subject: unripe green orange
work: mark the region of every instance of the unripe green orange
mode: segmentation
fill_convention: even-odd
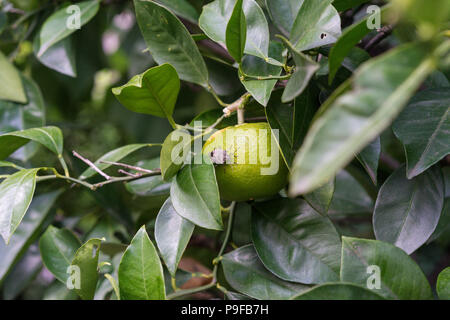
[[[273,139],[269,125],[264,122],[259,123],[247,123],[226,128],[216,132],[207,140],[203,148],[203,154],[211,158],[215,166],[215,170],[221,198],[225,200],[236,201],[244,201],[252,199],[265,198],[272,196],[279,192],[287,184],[288,169],[282,157],[277,144]],[[276,152],[276,154],[272,158],[272,152]]]

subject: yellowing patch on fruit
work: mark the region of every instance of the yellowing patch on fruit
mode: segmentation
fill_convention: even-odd
[[[252,199],[266,198],[275,195],[287,184],[288,169],[282,157],[275,139],[268,124],[262,121],[261,123],[248,123],[225,128],[213,134],[206,142],[203,148],[203,154],[211,159],[215,166],[215,170],[221,198],[225,200],[236,201],[244,201]]]

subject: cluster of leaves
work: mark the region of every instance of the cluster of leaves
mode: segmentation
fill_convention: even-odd
[[[0,242],[0,281],[6,298],[16,297],[45,266],[57,280],[43,298],[122,299],[172,299],[206,290],[223,292],[228,299],[430,299],[434,297],[429,281],[411,255],[425,244],[448,237],[450,222],[450,173],[446,157],[450,151],[450,80],[449,1],[439,0],[432,8],[419,1],[394,0],[382,7],[377,17],[365,13],[370,1],[358,0],[267,0],[218,0],[202,2],[201,14],[188,0],[133,0],[136,19],[147,48],[145,55],[158,65],[132,77],[126,84],[111,90],[121,105],[134,112],[167,119],[173,130],[161,144],[134,143],[112,150],[93,162],[73,153],[90,166],[75,177],[77,166],[66,162],[62,132],[57,126],[46,126],[44,100],[37,84],[18,69],[27,38],[34,34],[32,49],[35,59],[52,70],[71,77],[77,77],[73,39],[76,30],[68,26],[69,3],[55,8],[46,1],[32,1],[28,4],[13,0],[1,4],[0,31],[3,40],[20,28],[21,38],[11,40],[19,46],[0,54],[0,164],[2,171],[0,189],[0,234],[6,243]],[[263,119],[280,132],[277,143],[290,172],[289,187],[272,199],[242,203],[221,203],[213,165],[174,162],[173,153],[186,160],[196,156],[189,149],[216,129],[236,124],[237,120]],[[55,219],[56,201],[63,191],[58,181],[80,187],[95,197],[107,213],[104,217],[87,214],[75,222],[69,217]],[[222,235],[220,248],[207,255],[212,272],[193,275],[177,268],[194,233]],[[185,87],[210,93],[221,107],[200,113],[187,125],[179,125],[173,117],[179,94]],[[110,186],[115,182],[124,182],[127,193],[133,195],[131,206],[145,206],[138,218],[120,206]],[[99,0],[76,2],[82,29],[101,12]],[[340,223],[349,216],[372,220],[370,233],[363,239]],[[117,162],[149,147],[161,147],[160,156],[128,165]],[[450,299],[450,270],[447,266],[439,276],[435,288],[440,299]],[[41,146],[53,153],[63,173],[46,154],[44,165],[29,165]],[[178,289],[194,275],[210,279],[207,284],[191,289]],[[369,286],[373,266],[380,268],[380,285]],[[370,20],[379,17],[387,29],[370,30]],[[375,39],[389,36],[393,27],[394,35],[386,39],[380,55]],[[119,164],[123,176],[112,176],[104,172]],[[232,71],[229,79],[213,69],[213,65]],[[37,182],[50,188],[34,196]],[[222,84],[235,79],[232,91]],[[19,12],[20,17],[10,23],[8,19]],[[403,145],[405,153],[390,150]],[[194,127],[194,122],[201,120],[203,127]]]

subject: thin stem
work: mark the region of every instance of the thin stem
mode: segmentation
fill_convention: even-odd
[[[142,175],[142,173],[132,173],[122,169],[119,169],[118,172],[123,174],[127,176],[134,177],[141,177]]]
[[[119,166],[123,167],[137,171],[139,171],[147,173],[154,173],[154,170],[150,170],[139,167],[126,164],[118,162],[114,162],[102,160],[101,160],[98,162],[102,163]]]
[[[62,155],[60,153],[58,156],[58,159],[60,163],[63,168],[65,176],[68,177],[70,176],[69,172],[68,167]]]
[[[177,125],[172,116],[171,115],[167,115],[167,118],[170,124],[175,131],[177,129]]]
[[[223,107],[228,107],[226,106],[230,105],[222,101],[210,85],[207,89],[209,93],[210,92],[219,104],[220,105]]]
[[[89,160],[83,157],[75,151],[73,151],[73,155],[84,162],[94,170],[105,178],[105,179],[110,180],[111,178],[111,177],[98,168],[96,165]]]
[[[191,289],[185,290],[179,290],[167,296],[167,299],[174,299],[182,296],[187,295],[193,294],[199,292],[215,287],[225,293],[226,293],[226,289],[220,286],[217,282],[218,263],[219,263],[225,250],[229,240],[233,223],[234,212],[235,210],[236,202],[232,202],[230,206],[230,211],[229,215],[226,233],[221,247],[217,256],[213,261],[214,266],[212,274],[212,280],[209,284],[199,287]]]
[[[250,79],[257,80],[285,80],[290,78],[292,74],[289,73],[289,74],[278,76],[271,75],[269,76],[255,76],[244,74],[242,74],[242,80],[246,80]]]
[[[115,177],[110,177],[110,180],[98,183],[92,185],[94,189],[92,190],[94,190],[107,184],[118,182],[122,182],[127,181],[134,180],[138,178],[149,176],[161,175],[161,171],[159,170],[155,170],[153,173],[143,174],[139,176],[135,176]]]
[[[243,124],[245,121],[244,116],[245,110],[243,108],[239,108],[237,111],[237,118],[238,124]]]

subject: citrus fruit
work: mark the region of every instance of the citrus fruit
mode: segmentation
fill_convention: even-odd
[[[215,170],[221,198],[225,200],[236,201],[244,201],[252,199],[264,198],[272,196],[281,190],[286,184],[288,171],[277,144],[272,135],[269,125],[263,121],[259,123],[247,123],[225,128],[214,133],[206,142],[203,148],[203,155],[210,158],[215,165]]]

